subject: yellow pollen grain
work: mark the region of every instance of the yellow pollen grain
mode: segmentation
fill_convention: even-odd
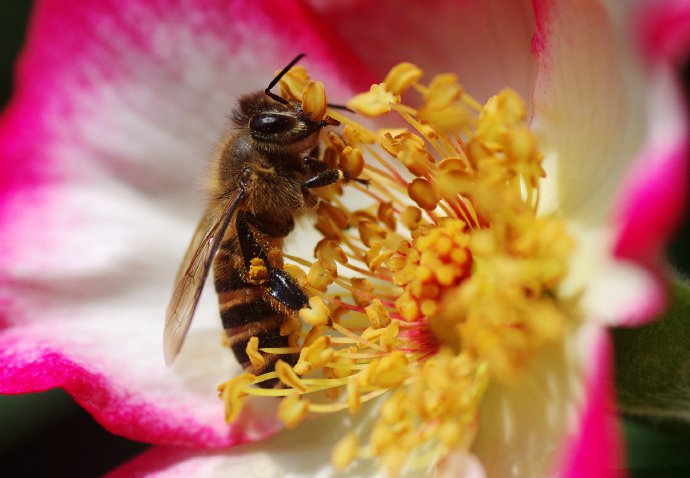
[[[259,285],[265,282],[269,277],[269,273],[265,263],[262,258],[252,258],[250,261],[250,265],[248,273],[248,283]]]

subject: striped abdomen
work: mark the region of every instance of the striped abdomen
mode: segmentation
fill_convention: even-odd
[[[213,262],[215,285],[218,296],[221,319],[231,348],[239,363],[248,371],[257,375],[273,371],[276,360],[280,358],[294,366],[297,360],[297,355],[285,355],[263,354],[266,362],[265,366],[259,370],[254,369],[246,353],[246,347],[250,338],[254,336],[258,337],[259,347],[289,347],[288,337],[280,334],[281,325],[291,316],[291,312],[270,296],[266,287],[245,283],[245,266],[234,228],[229,228]],[[276,257],[272,262],[271,267],[282,268],[282,260],[275,254],[268,254],[269,258]],[[270,380],[259,384],[263,387],[274,387],[278,380]],[[282,247],[282,239],[270,239],[272,247]]]

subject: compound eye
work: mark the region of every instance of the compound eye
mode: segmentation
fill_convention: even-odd
[[[251,118],[249,125],[251,131],[260,133],[269,134],[281,133],[289,131],[295,127],[296,123],[295,119],[287,115],[272,113],[265,114],[257,114]]]

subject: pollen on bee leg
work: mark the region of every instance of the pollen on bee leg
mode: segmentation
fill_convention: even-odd
[[[227,423],[232,423],[237,417],[241,411],[244,401],[247,397],[246,388],[250,386],[255,380],[255,375],[248,373],[243,373],[219,385],[218,388],[219,394],[225,403],[225,419]]]
[[[250,266],[247,275],[247,281],[251,284],[256,285],[260,285],[264,283],[269,277],[269,273],[266,265],[263,259],[255,257],[250,260]]]

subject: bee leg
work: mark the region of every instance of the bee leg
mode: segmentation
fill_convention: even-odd
[[[270,295],[287,307],[293,310],[298,310],[307,306],[309,300],[307,296],[294,278],[282,269],[275,269],[271,268],[269,272],[268,286]]]
[[[328,166],[322,160],[316,159],[316,155],[310,153],[310,155],[304,158],[304,165],[305,173],[312,173],[309,175],[314,175],[322,172],[328,170]]]
[[[285,306],[293,310],[298,310],[306,306],[308,302],[308,298],[295,279],[283,270],[269,267],[269,277],[265,285],[269,290],[269,294]],[[259,258],[263,260],[267,267],[269,263],[265,252],[256,239],[250,228],[245,212],[239,211],[235,219],[238,239],[246,269],[249,270],[252,259]]]
[[[368,185],[368,180],[353,178],[350,177],[347,171],[340,169],[329,169],[319,173],[303,182],[301,186],[304,189],[317,188],[327,186],[339,182],[347,182],[351,180],[357,181],[361,184]]]
[[[251,260],[255,258],[260,258],[268,265],[267,255],[254,236],[251,230],[248,222],[243,211],[239,211],[236,216],[235,222],[239,244],[246,267],[248,271],[251,265]]]

